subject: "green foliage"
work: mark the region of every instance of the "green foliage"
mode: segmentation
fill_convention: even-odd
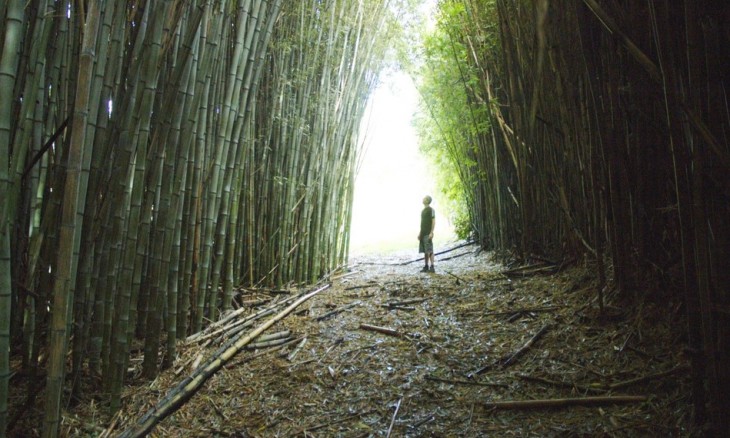
[[[469,207],[473,202],[474,191],[482,172],[478,171],[477,146],[491,131],[490,113],[483,87],[484,73],[473,61],[475,47],[485,49],[489,57],[494,58],[493,53],[498,48],[495,24],[486,27],[487,33],[470,30],[481,17],[473,17],[472,3],[465,1],[441,1],[439,5],[435,28],[422,36],[422,61],[416,73],[422,100],[422,108],[415,121],[421,149],[433,165],[438,185],[449,210],[458,235],[463,238],[472,233],[473,213]],[[489,20],[494,19],[494,1],[481,2],[481,7]]]

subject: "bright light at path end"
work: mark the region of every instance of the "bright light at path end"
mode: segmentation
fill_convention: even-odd
[[[428,194],[434,198],[433,206],[436,211],[437,218],[434,242],[437,247],[442,242],[453,240],[453,232],[445,211],[440,211],[434,180],[430,179],[427,161],[420,155],[416,133],[410,121],[418,106],[418,94],[410,78],[401,72],[387,77],[370,98],[365,130],[364,155],[361,167],[356,179],[351,242],[351,253],[356,254],[412,249],[415,255],[418,248],[418,236],[423,197]]]

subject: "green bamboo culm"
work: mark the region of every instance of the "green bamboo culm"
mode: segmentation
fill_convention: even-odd
[[[13,93],[19,59],[18,47],[22,37],[24,18],[22,1],[9,1],[4,10],[5,18],[2,30],[3,45],[0,54],[0,196],[0,265],[0,437],[6,437],[8,422],[8,405],[10,370],[10,335],[12,300],[12,263],[10,243],[11,237],[10,219],[12,182],[10,175],[10,153],[13,105],[15,101]]]
[[[291,286],[317,282],[346,263],[359,123],[396,30],[398,12],[379,0],[361,2],[256,0],[236,2],[166,0],[140,8],[121,2],[61,2],[2,3],[0,94],[0,177],[2,230],[0,249],[2,315],[0,329],[2,346],[0,407],[3,422],[7,422],[11,351],[18,351],[24,371],[15,376],[40,376],[40,355],[49,347],[44,435],[57,435],[66,403],[89,390],[88,379],[100,378],[110,413],[120,409],[132,344],[143,346],[142,376],[153,379],[161,369],[175,364],[178,340],[196,332],[235,306],[239,285]],[[30,404],[41,385],[30,377],[26,396]]]
[[[57,267],[55,276],[50,337],[49,367],[47,381],[45,418],[43,430],[43,437],[54,437],[58,435],[63,384],[65,373],[65,356],[68,337],[69,317],[75,278],[73,270],[80,242],[76,234],[80,232],[81,223],[77,220],[79,205],[85,200],[86,188],[82,180],[82,165],[86,154],[91,153],[87,149],[86,138],[91,86],[93,74],[96,41],[98,34],[101,2],[90,2],[83,30],[83,42],[80,55],[74,113],[71,128],[72,132],[70,142],[64,190],[64,202],[62,214]]]

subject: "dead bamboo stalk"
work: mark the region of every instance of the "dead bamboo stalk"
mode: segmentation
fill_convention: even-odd
[[[455,278],[456,278],[457,282],[457,286],[458,285],[460,281],[466,283],[466,281],[458,276],[448,271],[445,271],[447,274]]]
[[[500,402],[488,402],[484,405],[488,408],[503,409],[524,409],[551,408],[573,406],[591,406],[611,404],[643,402],[647,400],[647,396],[592,396],[594,397],[572,398],[545,399],[504,401]]]
[[[546,307],[528,308],[523,308],[505,311],[498,311],[485,313],[484,316],[494,316],[509,315],[513,315],[517,313],[529,313],[548,312],[556,310],[561,308],[565,306],[544,306]]]
[[[385,334],[391,336],[403,338],[405,335],[393,329],[382,327],[361,323],[359,327],[364,330],[373,331]]]
[[[522,379],[527,381],[531,381],[553,386],[572,388],[577,389],[581,391],[588,392],[606,392],[606,388],[585,386],[576,384],[576,383],[553,380],[541,377],[528,375],[524,374],[518,374],[517,376]]]
[[[424,378],[427,380],[444,383],[452,384],[456,384],[476,386],[504,387],[508,387],[508,385],[504,383],[480,382],[481,381],[471,380],[449,379],[437,377],[432,375],[426,375]]]
[[[415,304],[427,301],[429,299],[427,298],[413,298],[415,299],[401,300],[403,301],[391,302],[385,303],[386,306],[402,306],[411,304]]]
[[[394,424],[402,401],[402,397],[401,399],[399,399],[396,405],[395,409],[386,437],[389,438],[391,435]]]
[[[123,438],[141,437],[145,436],[160,422],[175,411],[194,395],[203,385],[203,384],[249,343],[274,324],[287,316],[297,307],[312,297],[329,288],[328,284],[304,295],[285,309],[262,324],[247,335],[239,339],[229,347],[223,351],[214,359],[210,361],[201,369],[195,371],[192,376],[184,380],[174,388],[153,408],[146,413],[133,425],[121,433],[118,437]]]
[[[499,364],[503,367],[507,366],[514,362],[517,358],[523,354],[538,340],[548,331],[549,325],[545,325],[529,340],[519,349],[507,357],[499,360]]]
[[[471,245],[475,244],[475,242],[471,241],[464,243],[457,246],[434,254],[436,256],[448,253],[457,249],[458,249]],[[400,265],[405,265],[417,262],[423,260],[423,257],[419,257],[419,258],[400,263]]]
[[[291,332],[288,330],[283,331],[266,335],[262,335],[257,338],[257,342],[248,344],[246,349],[255,349],[276,346],[289,341],[290,340]]]
[[[379,307],[382,307],[391,310],[395,310],[414,311],[416,307],[411,306],[407,306],[393,305],[384,304]]]
[[[258,352],[240,360],[226,364],[225,367],[226,369],[230,369],[242,364],[250,361],[259,357],[282,349],[292,344],[300,342],[304,338],[297,338],[295,339],[287,339],[286,342],[268,349]]]
[[[243,307],[226,315],[225,317],[211,324],[204,330],[187,337],[184,342],[185,345],[195,342],[199,342],[203,340],[208,339],[231,329],[232,328],[260,318],[272,313],[274,309],[297,299],[307,293],[302,293],[277,302],[276,302],[252,315],[247,316],[243,319],[228,323],[240,315],[247,310]]]
[[[691,368],[687,365],[680,365],[666,371],[656,373],[624,381],[611,384],[607,387],[612,390],[617,389],[636,384],[645,382],[654,379],[664,377],[683,371],[687,371]]]
[[[356,301],[358,302],[351,303],[347,305],[340,307],[324,314],[316,318],[316,321],[321,321],[325,319],[330,318],[329,317],[361,304],[360,301]]]
[[[307,338],[305,337],[301,339],[301,340],[291,353],[287,355],[287,360],[291,362],[301,350],[304,346],[306,344]]]
[[[476,375],[479,375],[496,366],[506,367],[512,363],[532,346],[539,338],[543,336],[548,329],[550,325],[545,325],[520,348],[513,353],[504,356],[493,363],[488,364],[478,369],[467,374],[467,378],[472,378]]]

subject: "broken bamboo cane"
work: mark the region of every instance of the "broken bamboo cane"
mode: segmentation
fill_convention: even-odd
[[[499,360],[499,366],[506,367],[512,363],[527,350],[540,338],[548,331],[549,325],[545,325],[529,340],[519,349],[507,357]]]
[[[427,301],[429,299],[427,298],[415,298],[413,299],[409,299],[395,302],[391,302],[385,303],[385,305],[390,306],[402,306],[410,304],[415,304]]]
[[[467,378],[473,378],[474,375],[479,375],[485,372],[495,366],[500,366],[504,368],[513,363],[517,358],[523,354],[541,337],[545,334],[549,327],[549,325],[545,325],[520,348],[516,351],[510,354],[504,356],[493,363],[489,364],[467,374]]]
[[[551,408],[571,406],[590,406],[611,404],[643,402],[647,400],[647,396],[593,396],[595,397],[571,398],[547,399],[524,400],[520,400],[496,402],[488,402],[484,405],[488,408],[503,409],[523,409],[546,408]]]
[[[377,332],[396,337],[404,337],[405,335],[393,329],[382,327],[375,326],[367,324],[361,323],[360,325],[360,329]]]
[[[321,321],[330,317],[336,314],[344,311],[353,307],[360,305],[362,303],[359,301],[357,301],[338,308],[324,314],[316,318],[316,321]]]
[[[457,246],[434,254],[436,256],[448,253],[457,249],[458,249],[471,245],[475,244],[474,240],[464,243]],[[405,265],[417,262],[423,260],[423,257],[418,257],[420,258],[410,260],[405,262],[401,262],[400,265]]]

